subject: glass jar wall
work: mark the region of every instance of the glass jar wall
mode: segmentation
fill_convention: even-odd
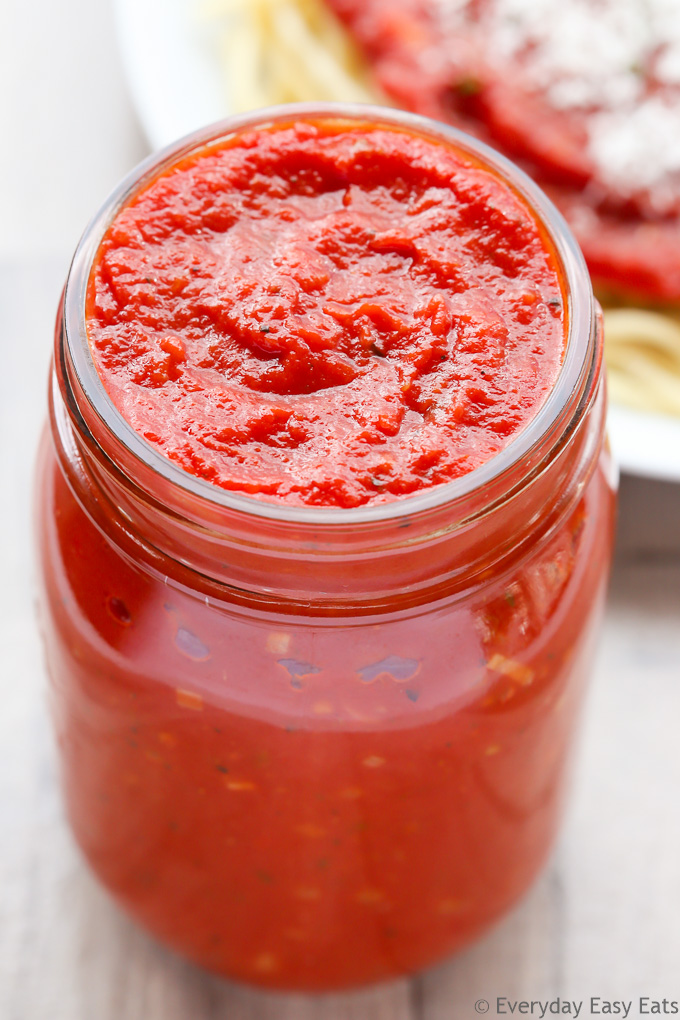
[[[351,510],[283,506],[227,492],[182,472],[140,439],[112,407],[88,357],[84,292],[97,243],[121,203],[164,165],[254,119],[223,124],[148,162],[118,189],[89,228],[74,259],[57,325],[50,431],[41,448],[37,507],[42,585],[40,607],[68,812],[74,833],[91,867],[124,907],[160,938],[207,968],[238,979],[279,988],[328,989],[380,980],[424,967],[475,937],[514,903],[536,875],[552,846],[562,807],[571,748],[602,608],[611,547],[613,491],[607,451],[603,445],[604,405],[600,331],[586,269],[562,222],[536,188],[508,163],[456,132],[394,111],[346,108],[331,114],[397,125],[472,153],[525,196],[560,254],[568,307],[568,349],[556,386],[536,418],[496,458],[460,479],[390,503]],[[299,109],[298,117],[328,115],[327,108]],[[268,111],[259,122],[291,114]]]

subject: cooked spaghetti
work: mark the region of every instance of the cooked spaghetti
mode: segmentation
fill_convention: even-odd
[[[605,348],[610,396],[615,402],[623,403],[642,410],[680,415],[680,320],[669,315],[633,308],[618,308],[605,311]]]
[[[348,32],[322,0],[215,0],[210,9],[224,24],[221,46],[229,107],[235,113],[267,105],[308,100],[358,102],[386,102],[385,98],[370,81],[370,74]]]

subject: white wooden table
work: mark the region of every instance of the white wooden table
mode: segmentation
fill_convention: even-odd
[[[475,1001],[488,1000],[490,1018],[498,1015],[496,999],[582,1001],[581,1017],[591,1017],[590,998],[633,1001],[629,1017],[639,1017],[639,998],[680,1000],[680,487],[623,478],[619,533],[610,601],[586,719],[570,811],[550,866],[523,904],[487,938],[452,961],[412,980],[346,996],[315,997],[262,995],[207,976],[159,947],[123,917],[89,876],[65,827],[56,781],[40,646],[33,615],[30,520],[32,457],[44,412],[47,365],[55,308],[72,249],[84,222],[118,177],[144,153],[119,74],[107,0],[35,0],[31,6],[0,0],[0,130],[4,145],[0,168],[0,843],[0,1020],[464,1020],[476,1016]]]

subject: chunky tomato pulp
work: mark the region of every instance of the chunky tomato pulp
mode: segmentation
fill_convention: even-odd
[[[186,470],[223,487],[287,502],[349,507],[392,499],[452,479],[488,460],[531,420],[554,383],[562,359],[565,325],[558,263],[547,238],[523,200],[489,170],[452,148],[409,133],[372,126],[309,122],[239,134],[219,149],[199,152],[160,175],[119,213],[103,239],[93,272],[88,303],[88,333],[99,373],[115,405],[142,436]]]
[[[521,457],[494,502],[473,494],[460,517],[445,500],[432,518],[404,497],[449,480],[492,458],[532,421],[552,390],[562,362],[569,295],[552,242],[527,203],[498,175],[443,141],[392,127],[330,121],[247,131],[165,168],[113,216],[93,263],[85,312],[95,364],[111,401],[154,448],[194,475],[270,502],[237,533],[239,510],[201,497],[210,525],[193,529],[187,488],[172,488],[160,468],[145,490],[101,431],[95,443],[74,409],[83,396],[58,358],[52,433],[40,461],[39,534],[43,575],[41,609],[68,809],[75,835],[92,867],[121,903],[158,937],[206,967],[238,979],[279,988],[326,989],[380,980],[422,968],[476,936],[522,895],[547,856],[560,815],[571,745],[603,597],[611,538],[612,493],[602,447],[603,392],[593,371],[585,409],[556,454],[532,465]],[[282,508],[295,520],[277,546],[279,503],[334,506],[334,519],[363,504],[389,503],[387,522],[347,526],[339,556],[320,510]],[[252,565],[266,545],[274,565],[263,581]],[[227,551],[208,559],[217,535]]]

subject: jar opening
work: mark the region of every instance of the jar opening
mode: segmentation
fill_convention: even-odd
[[[494,488],[521,464],[526,475],[545,458],[579,417],[595,360],[594,304],[588,275],[581,253],[559,213],[531,180],[505,158],[453,128],[411,114],[376,107],[329,104],[301,104],[268,109],[226,121],[191,135],[144,162],[120,184],[87,228],[74,257],[65,294],[65,372],[71,383],[80,415],[110,457],[109,445],[127,452],[126,471],[133,471],[136,463],[188,497],[252,517],[318,526],[369,524],[403,520]],[[297,506],[256,498],[220,487],[187,472],[161,454],[138,434],[114,406],[94,365],[86,330],[85,302],[89,276],[102,236],[121,207],[166,167],[193,152],[217,145],[250,127],[268,127],[307,119],[344,122],[362,122],[406,130],[437,142],[448,143],[472,161],[494,172],[529,206],[557,254],[564,284],[567,338],[564,356],[556,383],[530,423],[510,440],[507,446],[482,465],[457,478],[386,502],[352,508]]]

